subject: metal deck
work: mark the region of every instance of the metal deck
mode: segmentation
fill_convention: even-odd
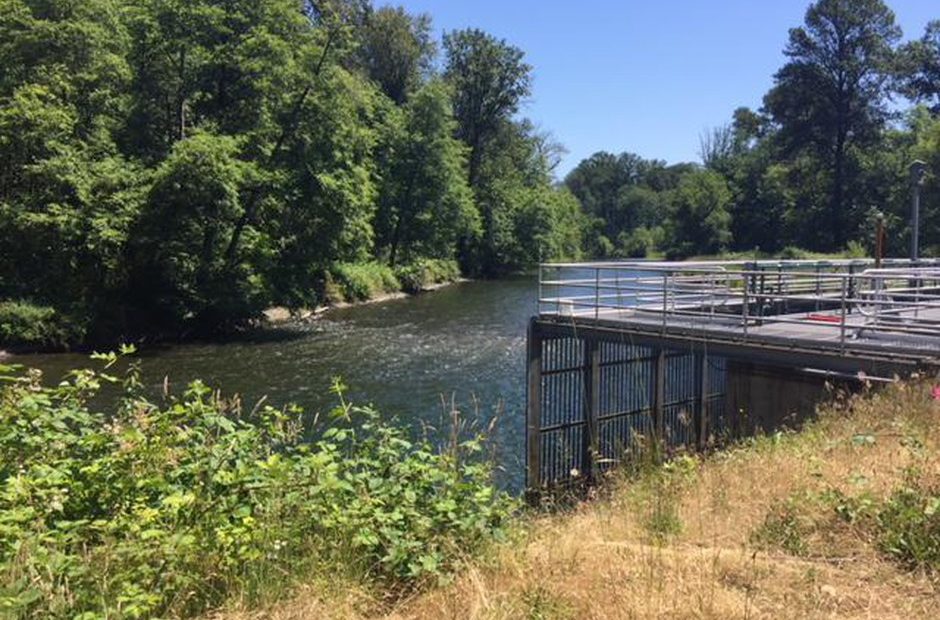
[[[933,261],[893,261],[878,269],[867,261],[775,261],[771,262],[650,263],[640,262],[542,265],[540,281],[539,320],[548,324],[616,331],[626,338],[688,343],[693,348],[707,344],[750,357],[763,348],[778,360],[791,350],[801,363],[813,362],[812,354],[818,355],[817,367],[849,370],[873,360],[895,363],[937,365],[940,354],[940,264]]]
[[[527,488],[537,496],[543,490],[591,482],[601,473],[652,445],[664,449],[702,449],[717,440],[797,422],[800,416],[811,415],[828,382],[890,381],[917,371],[940,369],[940,262],[889,261],[877,267],[870,261],[796,261],[665,263],[641,262],[550,264],[540,267],[539,312],[531,321],[528,338],[527,427]]]

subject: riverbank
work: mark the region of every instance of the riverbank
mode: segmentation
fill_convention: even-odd
[[[797,433],[780,433],[743,442],[740,446],[702,458],[689,456],[613,479],[600,497],[563,513],[519,517],[509,540],[467,560],[454,582],[389,602],[388,593],[374,585],[339,579],[295,583],[291,600],[257,610],[233,608],[211,616],[216,620],[328,618],[626,618],[633,617],[774,618],[788,616],[839,618],[935,618],[940,611],[940,425],[940,402],[933,382],[902,383],[823,408],[819,419]]]
[[[157,344],[219,339],[263,327],[317,316],[328,310],[390,300],[435,290],[465,280],[456,260],[423,258],[394,267],[381,262],[337,263],[324,273],[323,279],[311,284],[312,289],[294,297],[297,307],[258,305],[252,308],[243,307],[233,316],[218,308],[203,308],[204,316],[195,315],[168,320],[149,315],[150,309],[130,310],[124,306],[110,307],[103,313],[111,318],[110,322],[96,323],[87,312],[69,314],[50,306],[37,305],[29,301],[0,300],[0,357],[11,354],[54,353],[113,348],[124,342]]]
[[[306,321],[326,315],[330,311],[350,308],[386,302],[434,292],[461,283],[471,282],[472,279],[460,277],[455,279],[442,282],[436,282],[422,286],[420,290],[413,292],[400,291],[379,293],[367,299],[352,301],[336,301],[320,305],[314,308],[292,309],[282,306],[278,306],[266,309],[263,314],[265,325],[275,326],[298,321]]]

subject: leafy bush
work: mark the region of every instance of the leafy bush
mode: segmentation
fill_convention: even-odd
[[[844,251],[843,251],[844,258],[866,258],[870,255],[864,244],[855,240],[853,240],[848,242]]]
[[[653,228],[639,227],[628,233],[622,233],[618,236],[619,254],[627,258],[644,258],[654,251],[661,241],[662,233],[662,228]]]
[[[800,556],[806,555],[808,548],[806,539],[812,530],[812,525],[801,511],[798,500],[791,497],[785,501],[776,503],[771,507],[762,523],[751,535],[751,541],[762,548],[779,548],[793,555]]]
[[[940,569],[940,489],[927,488],[912,479],[908,484],[897,490],[886,500],[876,516],[879,529],[879,545],[883,552],[904,564],[914,568]]]
[[[51,307],[35,305],[24,301],[0,301],[0,345],[9,347],[50,348],[63,348],[80,341],[84,335],[83,329],[69,318],[63,315]]]
[[[21,618],[185,616],[200,613],[234,595],[249,596],[291,577],[343,574],[407,588],[452,571],[459,559],[500,534],[513,503],[490,485],[490,469],[480,458],[480,439],[465,440],[439,452],[426,441],[414,442],[371,409],[352,406],[342,399],[342,386],[335,387],[341,404],[333,413],[334,425],[315,441],[304,440],[305,421],[298,410],[266,407],[249,415],[198,380],[160,406],[139,396],[139,376],[133,366],[124,381],[126,396],[107,414],[92,410],[89,403],[103,385],[120,382],[116,377],[88,370],[75,371],[57,387],[44,387],[38,370],[20,374],[4,366],[0,411],[0,609]]]
[[[799,260],[809,258],[809,253],[805,250],[796,246],[786,246],[779,254],[779,259],[790,260]]]
[[[633,469],[634,480],[632,481],[631,494],[637,508],[642,514],[642,525],[655,542],[664,542],[682,531],[683,525],[680,514],[681,503],[684,492],[693,484],[697,476],[698,462],[695,458],[685,455],[680,455],[664,463],[659,463],[658,448],[654,443],[653,449],[644,450],[644,446],[638,446],[640,451],[637,462],[631,464],[628,470]]]
[[[401,286],[392,269],[384,264],[375,262],[367,263],[340,263],[333,268],[332,279],[340,288],[345,301],[365,301],[376,297],[384,293],[400,292]]]
[[[435,284],[454,282],[460,278],[460,270],[456,261],[439,259],[420,259],[410,264],[399,267],[394,271],[403,290],[410,293],[417,293]]]

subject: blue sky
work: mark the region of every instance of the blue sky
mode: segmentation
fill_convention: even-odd
[[[673,162],[698,160],[699,136],[709,128],[729,122],[733,110],[741,105],[757,108],[772,83],[772,75],[781,65],[789,28],[801,24],[809,0],[581,0],[577,2],[522,0],[404,0],[375,3],[401,5],[411,12],[431,14],[436,32],[477,26],[523,49],[534,68],[534,93],[522,112],[558,139],[569,151],[558,173],[563,175],[585,157],[599,150],[635,152],[643,156]],[[940,18],[940,3],[936,0],[888,0],[907,39],[920,37],[928,20]]]

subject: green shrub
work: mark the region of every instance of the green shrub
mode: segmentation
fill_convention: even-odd
[[[117,378],[89,370],[75,371],[58,387],[45,387],[37,371],[20,374],[5,366],[0,403],[0,606],[7,615],[24,618],[193,616],[234,596],[251,597],[291,578],[340,575],[407,588],[453,571],[459,559],[500,534],[514,504],[490,485],[490,467],[480,459],[480,439],[458,442],[441,452],[425,441],[411,441],[405,432],[372,410],[346,404],[337,385],[341,405],[333,412],[333,425],[316,441],[304,440],[305,422],[299,410],[264,408],[249,415],[198,380],[161,406],[138,396],[140,381],[133,367],[123,382],[128,393],[107,413],[94,411],[88,404],[103,384],[119,382]]]
[[[70,319],[51,307],[34,305],[24,301],[0,301],[0,346],[34,348],[63,348],[81,341],[84,335],[84,330]]]
[[[618,236],[619,254],[626,258],[645,258],[653,251],[661,241],[662,233],[662,228],[653,228],[639,227],[628,233],[622,233]]]
[[[426,289],[432,285],[457,281],[460,277],[460,270],[456,261],[440,259],[420,259],[412,263],[398,267],[395,271],[398,280],[401,284],[402,290],[411,293],[416,293]]]
[[[790,260],[800,260],[809,258],[810,254],[805,250],[796,246],[786,246],[779,254],[779,259]]]
[[[848,241],[848,243],[843,253],[845,258],[866,258],[870,255],[864,244],[856,240]]]
[[[697,478],[698,460],[686,455],[681,455],[660,464],[657,452],[659,448],[654,445],[653,449],[641,453],[639,460],[631,465],[635,478],[632,482],[631,491],[632,499],[643,518],[641,524],[655,542],[661,543],[680,533],[683,527],[680,511],[683,494]]]
[[[332,279],[339,286],[345,301],[365,301],[376,297],[384,293],[393,293],[401,290],[401,286],[392,269],[387,265],[376,262],[367,263],[339,263],[332,269]]]
[[[911,568],[926,568],[934,570],[940,569],[940,489],[926,488],[912,479],[908,484],[894,492],[884,503],[877,515],[877,522],[879,530],[879,546],[883,552]]]
[[[792,497],[782,502],[778,502],[771,506],[764,520],[752,534],[750,538],[751,542],[762,548],[778,548],[796,556],[806,555],[808,548],[806,539],[813,529],[812,524],[801,512],[798,499]]]

